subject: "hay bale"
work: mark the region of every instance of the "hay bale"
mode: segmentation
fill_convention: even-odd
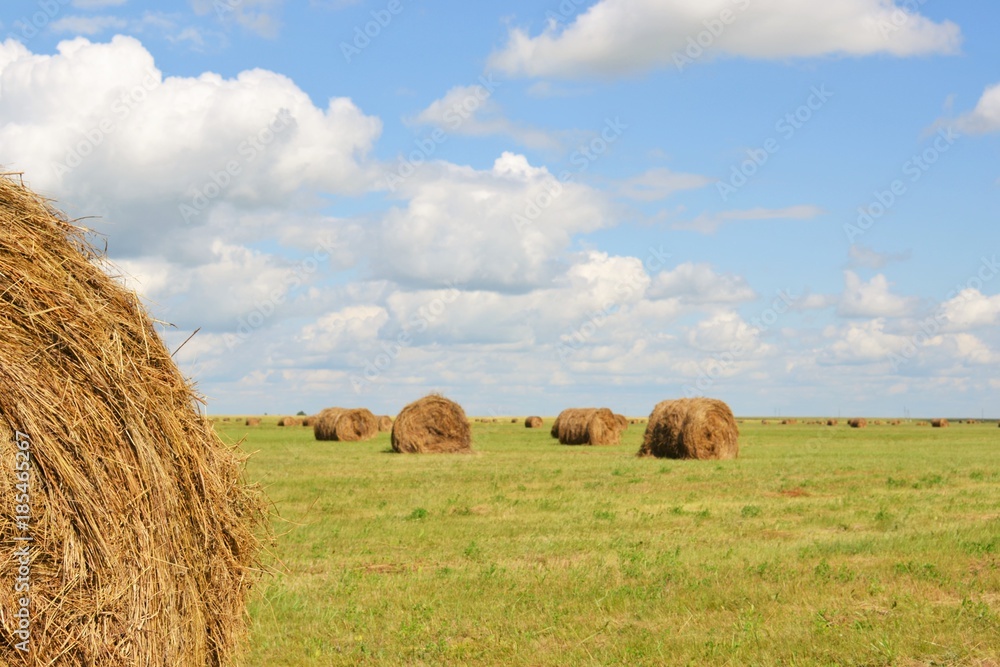
[[[837,426],[839,422],[837,419],[831,419],[833,418],[826,420],[826,425],[829,426]]]
[[[729,405],[720,400],[707,398],[686,398],[659,402],[654,408],[649,418],[642,445],[637,455],[682,459],[735,459],[738,455],[738,427]]]
[[[620,441],[620,430],[618,422],[613,412],[607,408],[570,408],[562,411],[557,418],[558,429],[557,434],[560,444],[575,445],[617,445]]]
[[[438,394],[431,394],[405,406],[397,416],[392,427],[391,442],[393,450],[402,453],[448,453],[471,452],[471,431],[464,412],[460,405]]]
[[[543,425],[543,419],[539,416],[530,416],[525,419],[524,426],[527,428],[541,428]]]
[[[283,418],[279,420],[277,425],[280,427],[285,427],[302,426],[302,419],[298,417],[293,416],[289,416]]]
[[[311,427],[314,423],[316,418],[313,414],[313,416],[306,416],[301,419],[301,425],[304,427]]]
[[[261,419],[256,417],[248,417],[245,421],[245,426],[259,426],[261,423]]]
[[[624,415],[616,414],[614,416],[618,424],[619,429],[623,432],[627,430],[629,425],[629,421]]]
[[[391,417],[387,415],[382,415],[377,418],[377,427],[379,432],[386,432],[391,430],[392,428],[393,421]]]
[[[138,297],[106,273],[105,259],[91,246],[84,233],[28,189],[0,175],[0,387],[0,458],[4,468],[0,478],[0,540],[5,545],[0,554],[0,664],[72,667],[139,665],[146,667],[217,666],[234,663],[246,631],[246,600],[256,576],[264,505],[258,492],[244,483],[242,456],[221,441],[197,411],[200,398],[175,364]],[[19,599],[30,595],[30,642],[28,654],[17,649]],[[29,484],[28,521],[15,522],[16,482]],[[14,576],[22,565],[29,567],[30,591],[16,592]],[[15,461],[29,462],[21,481],[13,473]],[[16,551],[26,548],[26,562]]]
[[[379,431],[378,420],[372,412],[364,408],[351,409],[337,408],[326,408],[317,415],[313,425],[315,439],[321,441],[357,442],[373,438]]]
[[[517,418],[511,418],[510,423],[514,424],[518,423],[519,419]]]
[[[847,421],[850,428],[867,428],[867,420],[863,418],[853,418]]]
[[[761,424],[766,426],[767,425],[769,424],[768,420],[764,419],[762,419],[761,422]]]
[[[931,426],[935,428],[945,428],[949,426],[949,423],[947,419],[939,418],[937,419],[932,419],[930,422]]]

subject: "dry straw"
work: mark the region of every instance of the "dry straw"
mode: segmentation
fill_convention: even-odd
[[[530,416],[525,419],[524,426],[529,429],[540,428],[543,426],[543,421],[542,417],[538,416]]]
[[[686,398],[659,402],[654,408],[649,418],[642,445],[637,455],[682,459],[732,459],[738,456],[738,427],[732,412],[726,403],[719,400],[707,398]]]
[[[562,411],[557,418],[556,423],[553,427],[556,436],[561,444],[574,445],[617,445],[620,441],[620,428],[613,412],[607,408],[570,408]]]
[[[431,394],[404,407],[394,421],[391,436],[392,449],[401,453],[454,453],[471,451],[471,429],[464,411],[460,405],[438,394]]]
[[[867,420],[864,418],[853,418],[848,421],[848,425],[852,428],[867,428]]]
[[[261,419],[256,417],[248,417],[245,421],[245,426],[259,426],[261,423]]]
[[[145,667],[220,666],[234,662],[246,633],[246,599],[255,580],[264,516],[261,494],[244,483],[242,455],[222,442],[198,412],[200,399],[180,372],[135,294],[110,277],[106,260],[87,241],[84,230],[73,225],[31,191],[6,175],[0,177],[0,456],[4,471],[0,478],[0,542],[9,547],[17,536],[30,535],[30,653],[14,648],[16,594],[12,575],[20,565],[12,547],[0,550],[0,664],[75,667],[138,665]],[[26,528],[13,521],[16,430],[27,435],[30,446],[30,518]]]
[[[328,441],[354,442],[367,440],[376,436],[379,431],[378,420],[372,412],[364,408],[353,409],[335,408],[327,408],[318,414],[313,424],[314,436],[317,440]]]
[[[937,428],[946,428],[950,425],[947,419],[939,418],[937,419],[932,419],[930,423],[932,427]]]
[[[628,430],[629,422],[628,418],[623,415],[619,414],[615,414],[614,416],[617,422],[620,431],[624,431]]]
[[[289,416],[283,418],[278,421],[278,427],[288,427],[301,426],[303,421],[300,417]]]
[[[392,427],[393,421],[391,417],[387,415],[382,415],[377,418],[377,427],[379,432],[384,432],[391,431]]]

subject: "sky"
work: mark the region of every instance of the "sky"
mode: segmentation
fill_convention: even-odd
[[[843,0],[573,0],[482,2],[403,0],[200,0],[142,3],[131,0],[37,0],[0,6],[0,171],[23,172],[26,183],[93,231],[113,274],[140,294],[178,363],[216,414],[313,412],[333,404],[391,414],[432,390],[461,402],[469,415],[550,415],[570,406],[605,406],[630,415],[646,415],[659,400],[702,395],[725,400],[739,416],[1000,417],[1000,263],[1000,160],[1000,6],[968,0]]]

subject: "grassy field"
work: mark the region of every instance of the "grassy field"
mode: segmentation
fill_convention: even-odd
[[[1000,433],[995,423],[936,429],[911,425],[866,428],[763,425],[753,419],[741,425],[741,457],[729,463],[635,459],[643,427],[631,425],[620,447],[559,447],[547,432],[508,424],[473,424],[475,455],[397,455],[390,452],[387,433],[368,443],[317,443],[308,428],[277,428],[272,421],[257,429],[222,421],[216,427],[231,442],[246,435],[250,477],[264,486],[275,507],[274,576],[265,581],[252,608],[252,666],[321,665],[997,665],[1000,658]]]

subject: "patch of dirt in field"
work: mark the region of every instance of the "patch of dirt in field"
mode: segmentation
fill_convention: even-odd
[[[812,495],[805,490],[800,487],[795,487],[790,489],[784,489],[779,491],[778,494],[785,497],[804,497]]]

